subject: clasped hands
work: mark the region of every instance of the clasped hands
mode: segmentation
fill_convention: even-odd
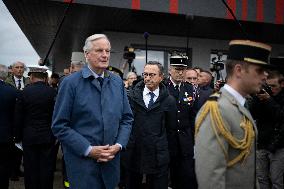
[[[97,162],[106,162],[111,161],[120,150],[120,146],[117,144],[113,145],[109,145],[99,146],[92,146],[92,148],[89,154],[89,157],[93,158],[97,160]]]

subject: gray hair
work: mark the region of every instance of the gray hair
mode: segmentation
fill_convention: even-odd
[[[27,69],[26,65],[24,65],[26,64],[20,61],[15,61],[17,62],[13,62],[11,65],[12,68],[17,64],[19,63],[23,65],[24,67],[25,72]]]
[[[0,64],[0,79],[5,80],[8,76],[8,67],[4,65]]]
[[[126,78],[127,79],[132,76],[133,76],[133,75],[137,77],[137,74],[134,72],[128,72]]]
[[[89,52],[93,47],[93,46],[92,42],[99,39],[104,38],[108,40],[109,41],[108,37],[106,35],[102,34],[95,34],[90,36],[86,39],[85,44],[83,48],[84,53]]]

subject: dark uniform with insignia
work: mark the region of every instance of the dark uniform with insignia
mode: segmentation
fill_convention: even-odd
[[[177,111],[177,120],[176,141],[175,146],[169,146],[171,153],[170,175],[171,179],[171,187],[174,189],[180,189],[184,188],[187,189],[191,189],[197,188],[196,183],[194,167],[194,158],[193,160],[194,152],[193,148],[194,146],[194,124],[196,112],[196,100],[194,94],[194,90],[192,85],[186,82],[182,82],[176,85],[170,77],[164,82],[167,86],[170,95],[171,95],[176,99]],[[186,68],[186,64],[184,58],[171,58],[171,66],[178,67],[182,67]]]
[[[31,189],[53,189],[53,177],[55,160],[54,156],[55,150],[55,138],[52,133],[51,128],[52,115],[56,94],[56,90],[48,86],[44,78],[47,76],[46,70],[42,70],[38,68],[31,68],[29,74],[30,75],[32,84],[24,88],[16,103],[15,113],[16,141],[22,141],[23,147],[24,168],[25,170],[24,174],[25,180],[25,187]],[[34,77],[37,80],[33,80]]]

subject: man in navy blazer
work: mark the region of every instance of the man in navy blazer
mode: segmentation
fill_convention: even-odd
[[[62,144],[63,151],[66,164],[67,175],[70,182],[70,189],[87,189],[91,188],[100,189],[114,189],[117,185],[119,181],[120,161],[119,151],[126,146],[131,130],[133,120],[133,116],[130,108],[123,82],[120,77],[105,70],[109,66],[110,50],[110,43],[107,37],[102,34],[96,34],[87,38],[85,43],[84,50],[86,60],[88,64],[81,70],[66,77],[61,83],[56,101],[53,117],[52,129],[54,134]]]
[[[13,145],[13,123],[14,119],[13,119],[15,104],[17,96],[17,91],[15,88],[4,82],[8,75],[8,68],[4,65],[0,65],[0,105],[1,103],[0,110],[0,149],[1,153],[0,160],[0,188],[3,189],[8,189],[9,187],[9,179],[11,167],[11,161]]]

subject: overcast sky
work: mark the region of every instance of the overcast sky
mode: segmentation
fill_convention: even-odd
[[[0,64],[4,64],[8,66],[14,62],[18,60],[24,62],[28,66],[37,66],[38,64],[39,57],[38,55],[14,19],[9,12],[2,0],[0,0],[0,56]]]

